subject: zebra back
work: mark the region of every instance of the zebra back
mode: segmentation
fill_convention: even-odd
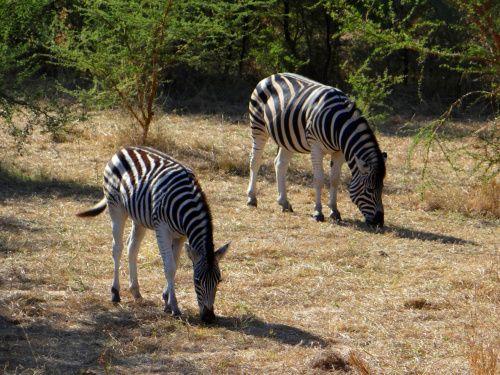
[[[339,89],[319,83],[310,79],[292,73],[282,73],[270,76],[259,83],[252,94],[249,106],[252,129],[256,135],[260,133],[269,135],[275,143],[291,152],[307,153],[311,151],[311,143],[317,141],[326,153],[342,152],[352,172],[355,173],[355,155],[366,162],[379,165],[380,175],[385,175],[384,161],[374,134],[361,112],[351,100]]]
[[[293,152],[302,153],[308,153],[312,150],[308,139],[312,123],[325,116],[320,113],[326,108],[345,105],[348,99],[340,90],[326,86],[312,80],[291,73],[282,73],[273,75],[261,81],[253,91],[249,106],[253,134],[266,133],[281,147]]]
[[[119,151],[109,162],[104,173],[104,192],[109,205],[116,204],[122,205],[133,221],[147,228],[152,229],[166,223],[171,232],[187,237],[191,247],[203,255],[209,264],[213,263],[214,252],[212,218],[205,196],[197,179],[192,171],[173,158],[156,150],[145,147],[128,147]]]

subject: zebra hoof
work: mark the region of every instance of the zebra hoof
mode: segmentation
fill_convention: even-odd
[[[339,212],[332,212],[329,217],[333,220],[337,221],[335,222],[340,222],[341,220],[341,216]]]
[[[140,292],[136,291],[137,292],[132,292],[133,297],[137,300],[142,298],[142,296]]]
[[[116,288],[112,287],[111,289],[112,295],[112,299],[110,300],[114,303],[117,303],[121,301],[119,294],[119,292]]]
[[[366,219],[366,224],[368,224],[370,226],[374,226],[378,228],[382,228],[384,223],[384,216],[383,212],[377,211],[375,215],[373,216],[368,216],[364,219]]]
[[[321,213],[317,213],[314,215],[314,219],[318,222],[324,222],[324,215]]]
[[[247,206],[257,207],[257,199],[255,198],[250,198],[247,203]]]
[[[165,305],[164,312],[171,313],[172,313],[173,316],[178,316],[182,314],[177,306],[173,306],[169,303],[166,302]]]
[[[282,206],[282,212],[290,212],[290,213],[294,212],[292,208],[291,204],[287,204],[289,205]]]
[[[168,305],[164,307],[164,312],[169,313],[171,313],[174,317],[182,315],[179,309],[177,308],[173,308],[169,305]]]

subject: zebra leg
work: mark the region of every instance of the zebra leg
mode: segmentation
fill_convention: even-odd
[[[256,199],[257,192],[256,181],[258,172],[262,162],[262,157],[264,152],[264,148],[267,141],[269,137],[257,136],[252,131],[253,141],[253,146],[251,154],[250,167],[250,179],[249,186],[247,192],[249,199],[247,205],[257,207],[257,197]]]
[[[180,256],[182,252],[181,250],[186,239],[184,238],[174,238],[172,241],[172,251],[175,268],[174,275],[180,264]],[[171,298],[166,304],[165,311],[172,311],[173,316],[181,315],[180,311],[177,307],[177,303],[175,295],[174,285],[172,280],[172,287],[173,299]],[[173,281],[173,276],[172,279]]]
[[[283,149],[285,148],[280,147],[279,153],[274,162],[275,166],[277,183],[278,197],[278,202],[282,207],[282,212],[293,212],[292,207],[287,198],[286,183],[286,175],[291,159],[293,155],[290,151]]]
[[[127,215],[121,206],[109,205],[109,212],[112,222],[112,230],[113,240],[112,255],[114,262],[114,276],[111,290],[112,294],[112,302],[120,302],[120,297],[119,293],[120,289],[119,275],[120,269],[120,262],[122,254],[123,248],[123,236]]]
[[[337,222],[341,220],[341,216],[339,211],[337,208],[337,196],[338,188],[340,180],[341,173],[341,169],[344,162],[344,158],[341,152],[336,153],[332,154],[331,162],[330,179],[330,195],[328,204],[331,210],[330,218],[336,220]]]
[[[141,298],[139,287],[137,271],[137,257],[140,249],[140,245],[146,233],[146,228],[138,224],[134,223],[132,229],[131,233],[127,241],[128,249],[129,270],[130,274],[130,286],[129,288],[132,294],[136,299]]]
[[[323,167],[323,151],[317,144],[311,144],[311,162],[313,167],[314,175],[315,197],[315,204],[314,208],[315,212],[314,217],[316,221],[324,221],[324,216],[322,212],[322,203],[321,198],[322,192],[325,182],[324,172]]]
[[[176,238],[172,240],[172,247],[173,255],[176,267],[176,269],[178,269],[180,265],[180,258],[182,251],[183,245],[186,240],[187,239],[183,237],[181,238]]]
[[[163,261],[165,277],[167,282],[162,296],[165,302],[165,312],[172,312],[172,316],[179,316],[181,313],[178,307],[177,300],[175,294],[175,284],[174,279],[176,271],[176,260],[174,255],[172,239],[169,231],[165,226],[155,228],[155,232],[158,246]]]

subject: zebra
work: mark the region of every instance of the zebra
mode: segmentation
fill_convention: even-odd
[[[227,252],[229,243],[214,252],[212,221],[209,205],[198,181],[192,171],[168,155],[147,147],[127,147],[115,154],[105,168],[103,182],[104,198],[91,209],[77,214],[78,217],[96,216],[108,208],[112,221],[114,273],[112,288],[112,302],[120,302],[119,268],[123,247],[123,235],[126,221],[129,216],[133,222],[131,233],[127,240],[130,278],[130,290],[135,298],[141,298],[137,273],[137,258],[140,246],[147,229],[154,229],[159,250],[161,254],[167,283],[162,296],[165,302],[165,310],[175,316],[181,315],[175,294],[174,277],[179,265],[182,244],[193,265],[193,280],[199,308],[199,312],[201,320],[211,320],[215,317],[213,305],[218,284],[221,278],[219,262]]]
[[[276,172],[278,199],[283,211],[293,211],[286,194],[286,173],[293,153],[310,153],[314,174],[315,199],[314,218],[318,221],[325,221],[322,211],[321,192],[324,185],[324,174],[322,162],[324,154],[331,154],[330,173],[330,196],[328,204],[331,210],[330,218],[340,221],[341,216],[337,206],[337,194],[342,164],[346,161],[352,173],[352,180],[350,188],[350,197],[364,215],[367,224],[383,226],[384,212],[381,197],[386,170],[385,165],[387,154],[381,152],[373,132],[357,107],[343,92],[336,88],[324,85],[296,74],[284,73],[273,75],[262,80],[253,91],[249,105],[250,119],[253,142],[250,165],[250,180],[247,192],[249,199],[246,205],[257,206],[257,194],[256,179],[261,163],[266,142],[270,138],[277,144],[279,151],[274,163]]]

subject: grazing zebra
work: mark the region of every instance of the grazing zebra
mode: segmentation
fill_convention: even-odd
[[[165,311],[172,311],[173,316],[181,314],[177,304],[174,287],[174,278],[179,262],[182,245],[186,239],[190,242],[184,244],[185,251],[193,263],[194,283],[201,319],[206,321],[215,317],[213,307],[217,286],[220,281],[219,261],[226,253],[229,243],[214,252],[211,214],[204,194],[192,171],[165,154],[146,147],[129,147],[121,150],[109,161],[104,172],[104,198],[90,210],[76,214],[80,217],[95,216],[104,211],[107,205],[112,220],[114,275],[111,291],[113,302],[120,302],[119,268],[123,247],[123,236],[126,219],[130,217],[133,221],[132,231],[127,241],[130,275],[130,290],[135,298],[140,298],[137,270],[137,260],[140,244],[145,235],[146,229],[154,229],[165,272],[167,282],[163,295],[165,302]]]
[[[314,218],[318,221],[324,221],[321,200],[321,191],[324,185],[324,174],[322,162],[324,154],[331,154],[330,189],[329,206],[331,210],[330,217],[336,220],[342,219],[337,208],[337,193],[342,163],[346,161],[353,176],[350,188],[350,198],[358,207],[369,225],[383,225],[384,213],[381,196],[385,174],[385,164],[386,154],[381,152],[374,135],[367,122],[355,105],[339,90],[294,74],[285,73],[273,75],[261,81],[256,87],[252,94],[249,106],[253,145],[250,166],[250,181],[248,191],[248,205],[257,206],[256,178],[261,163],[265,145],[270,136],[280,149],[275,163],[278,193],[278,202],[284,211],[293,211],[286,194],[286,173],[293,153],[310,153],[314,174],[314,183],[316,196]]]

